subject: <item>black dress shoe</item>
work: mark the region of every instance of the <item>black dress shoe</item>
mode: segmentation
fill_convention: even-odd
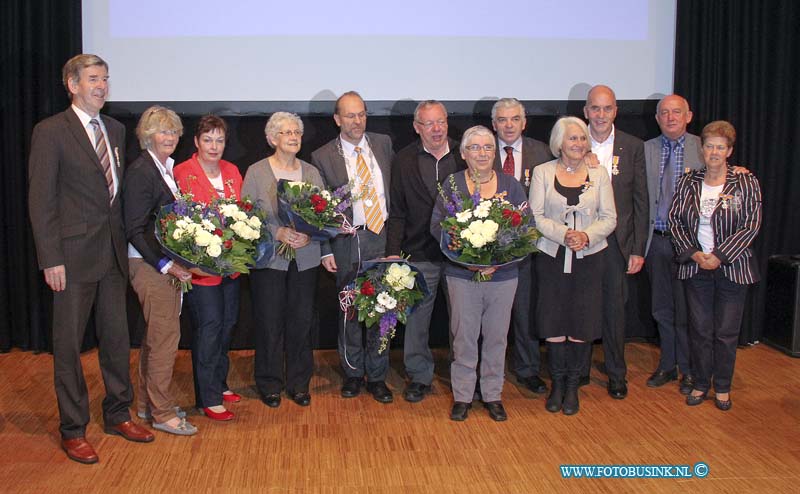
[[[361,377],[348,377],[345,381],[341,389],[341,396],[345,398],[351,398],[355,397],[359,395],[364,382]]]
[[[715,406],[719,409],[723,411],[727,411],[731,409],[732,407],[732,402],[729,395],[729,400],[720,400],[715,397]]]
[[[455,402],[452,408],[451,412],[450,419],[454,421],[463,421],[467,419],[469,409],[471,408],[471,404],[462,402]]]
[[[309,406],[311,401],[310,393],[306,392],[299,392],[295,393],[289,393],[289,397],[299,406]]]
[[[667,383],[671,381],[677,380],[677,371],[674,369],[668,371],[658,370],[650,376],[645,384],[649,387],[660,387]]]
[[[493,402],[484,402],[484,405],[487,409],[491,418],[496,421],[500,422],[502,421],[506,421],[508,417],[504,408],[501,401],[497,401]]]
[[[614,380],[610,379],[608,385],[608,394],[614,399],[620,400],[625,398],[628,393],[628,389],[625,380]]]
[[[280,406],[281,400],[281,395],[278,393],[272,393],[263,397],[263,401],[268,407],[272,408],[276,408]]]
[[[679,385],[679,390],[682,395],[689,395],[695,384],[695,380],[692,375],[684,374],[681,379]]]
[[[393,396],[391,392],[383,381],[378,381],[374,382],[367,382],[367,390],[372,396],[375,400],[381,403],[391,403],[393,400]]]
[[[586,375],[579,378],[578,386],[581,387],[585,386],[590,384],[590,376]]]
[[[406,401],[414,403],[422,401],[426,395],[431,393],[432,389],[431,385],[427,385],[417,382],[411,382],[404,391],[403,396]]]
[[[705,392],[698,396],[693,395],[690,393],[686,398],[686,404],[689,406],[696,406],[702,404],[706,400],[707,396],[707,392]]]
[[[518,381],[531,391],[535,393],[543,394],[547,392],[547,387],[545,382],[537,375],[531,376],[518,378]]]

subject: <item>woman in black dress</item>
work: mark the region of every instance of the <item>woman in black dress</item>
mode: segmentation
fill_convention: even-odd
[[[607,236],[616,228],[616,214],[611,183],[604,168],[588,168],[582,160],[590,148],[589,131],[584,122],[576,117],[563,117],[556,122],[551,133],[550,150],[558,159],[536,166],[528,200],[538,228],[542,235],[536,245],[543,254],[536,256],[536,276],[539,283],[537,310],[537,327],[540,336],[546,338],[552,384],[546,407],[548,411],[571,415],[579,412],[578,387],[580,369],[591,351],[591,342],[601,336],[602,318],[602,281]]]

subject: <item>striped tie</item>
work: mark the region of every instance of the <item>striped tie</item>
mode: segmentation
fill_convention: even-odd
[[[361,199],[364,206],[365,218],[365,222],[367,229],[379,235],[383,228],[384,222],[376,191],[373,185],[371,172],[367,166],[362,154],[362,149],[359,147],[354,147],[357,154],[356,169],[357,174],[362,185],[362,195]]]
[[[89,123],[93,126],[95,137],[95,150],[102,166],[107,183],[110,202],[113,202],[114,194],[114,183],[112,170],[105,138],[99,123],[98,119],[91,119]]]

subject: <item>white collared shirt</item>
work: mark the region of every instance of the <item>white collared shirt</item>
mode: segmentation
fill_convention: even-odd
[[[364,135],[358,145],[361,149],[361,153],[371,174],[373,186],[377,195],[381,210],[383,220],[388,219],[388,211],[386,205],[386,193],[381,169],[377,162],[377,160],[370,147],[368,139]],[[354,193],[359,193],[361,189],[357,172],[357,154],[355,150],[356,145],[354,145],[340,137],[340,142],[349,180],[354,183]],[[360,226],[365,224],[366,218],[362,199],[353,202],[353,226]]]
[[[114,187],[114,198],[118,196],[120,179],[117,174],[117,168],[121,165],[116,162],[117,157],[115,152],[111,147],[110,140],[104,124],[99,113],[96,117],[92,117],[82,110],[73,104],[72,108],[81,122],[93,148],[97,147],[96,146],[94,128],[90,123],[92,118],[96,118],[100,124],[100,128],[104,135],[112,172]]]
[[[612,167],[612,163],[614,147],[615,129],[612,123],[612,130],[608,137],[604,142],[600,143],[595,140],[593,135],[590,133],[592,151],[596,154],[600,164],[602,166],[607,170],[609,176],[613,181]]]
[[[505,147],[510,146],[513,148],[513,154],[515,167],[514,176],[519,182],[521,180],[522,166],[522,137],[520,136],[514,143],[510,144],[505,143],[502,139],[498,138],[497,145],[498,147],[496,151],[500,159],[501,169],[507,156],[507,152],[505,151]]]

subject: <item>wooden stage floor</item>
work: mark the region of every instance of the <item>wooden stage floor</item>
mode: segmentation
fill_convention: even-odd
[[[496,424],[476,402],[466,423],[451,422],[448,417],[451,404],[445,350],[436,350],[437,368],[433,394],[418,404],[403,401],[402,354],[393,351],[389,387],[395,391],[395,403],[382,406],[366,394],[350,400],[339,397],[341,378],[336,351],[316,351],[311,406],[303,409],[285,398],[277,410],[262,405],[252,386],[252,351],[231,352],[232,365],[229,383],[245,400],[230,407],[238,416],[230,423],[214,423],[188,407],[193,403],[190,354],[180,350],[175,371],[180,406],[190,411],[190,419],[201,431],[190,439],[157,432],[154,444],[135,444],[103,433],[100,412],[103,389],[95,351],[86,353],[83,360],[90,392],[92,418],[86,435],[100,455],[100,464],[84,466],[67,459],[58,446],[58,419],[53,388],[52,356],[16,351],[0,356],[0,443],[6,452],[0,455],[0,492],[70,493],[75,492],[268,492],[371,493],[394,492],[468,493],[593,492],[798,492],[800,471],[800,362],[763,345],[739,350],[732,393],[733,409],[727,413],[717,410],[711,400],[697,407],[687,407],[674,382],[655,390],[644,385],[658,360],[658,348],[646,343],[627,344],[630,396],[617,402],[606,395],[604,376],[593,369],[592,384],[581,389],[581,412],[573,417],[546,412],[543,398],[518,387],[513,377],[507,379],[503,396],[510,420]],[[695,465],[698,461],[709,465],[707,478],[650,478],[563,479],[559,465]],[[132,375],[136,375],[137,350],[131,353]],[[602,349],[596,344],[594,359],[601,359]]]

